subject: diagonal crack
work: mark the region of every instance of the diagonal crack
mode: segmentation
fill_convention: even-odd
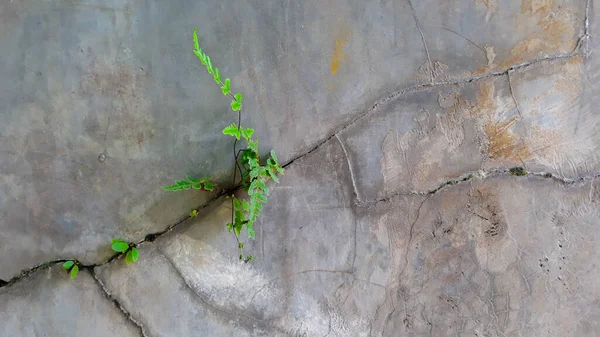
[[[443,86],[458,85],[466,84],[495,77],[504,76],[516,70],[526,69],[544,62],[556,60],[567,59],[580,56],[586,57],[585,46],[586,42],[589,37],[589,21],[588,16],[590,1],[587,0],[585,27],[584,35],[579,38],[577,45],[571,53],[553,55],[541,57],[525,62],[514,65],[504,70],[493,72],[487,74],[451,81],[434,82],[426,84],[421,84],[408,87],[394,92],[376,101],[372,107],[328,135],[309,150],[301,154],[294,157],[282,166],[285,168],[292,166],[295,162],[313,153],[339,134],[373,113],[381,106],[396,98],[406,94]],[[0,288],[20,281],[39,269],[52,264],[68,261],[65,259],[56,259],[50,261],[44,262],[30,268],[22,270],[21,273],[6,281],[0,281]],[[187,214],[178,221],[168,226],[163,231],[150,233],[137,243],[150,242],[167,233],[183,223],[191,217]],[[199,211],[208,207],[223,197],[237,192],[242,186],[235,186],[232,188],[222,190],[211,199],[195,209]],[[409,192],[399,192],[389,197],[383,199],[358,203],[360,205],[369,205],[388,200],[397,195],[415,194],[424,195],[433,192],[429,191],[411,191]],[[123,254],[117,253],[107,259],[98,263],[87,265],[80,264],[81,267],[88,268],[92,268],[105,265],[113,261]],[[433,193],[440,189],[451,181],[447,181],[436,189]]]
[[[26,269],[22,270],[21,273],[8,280],[9,281],[0,280],[0,288],[14,284],[28,277],[37,271],[44,268],[49,267],[55,264],[59,263],[63,263],[68,260],[52,260],[50,261],[44,262],[33,267]]]
[[[209,311],[212,311],[213,313],[230,319],[236,316],[250,326],[258,325],[267,330],[275,330],[283,334],[288,333],[279,327],[274,325],[268,321],[248,315],[242,312],[234,312],[226,310],[215,305],[194,289],[190,284],[181,271],[175,264],[171,258],[160,249],[160,247],[157,247],[159,252],[163,256],[174,271],[182,280],[185,285],[191,293],[203,303]]]
[[[132,317],[129,311],[120,303],[118,301],[112,294],[103,282],[99,278],[94,271],[94,269],[87,267],[88,270],[99,287],[107,298],[109,300],[114,304],[125,317],[139,329],[140,335],[144,337],[148,337],[142,324]]]

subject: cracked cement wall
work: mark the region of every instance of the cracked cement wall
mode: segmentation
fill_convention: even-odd
[[[600,118],[598,111],[597,1],[501,1],[457,0],[353,2],[349,1],[169,1],[26,1],[0,3],[0,74],[0,336],[582,336],[600,336],[599,230]],[[238,263],[235,243],[224,227],[230,213],[224,196],[237,190],[227,182],[233,167],[226,153],[232,144],[218,131],[234,120],[227,103],[190,52],[190,31],[197,25],[202,46],[245,97],[244,124],[255,126],[265,152],[274,148],[287,169],[260,218],[256,239],[246,244],[257,260],[249,264]],[[186,174],[216,177],[218,188],[214,193],[165,193],[158,188]],[[139,243],[141,261],[129,266],[108,247],[113,236]],[[72,257],[83,261],[80,276],[71,281],[59,265]],[[190,209],[200,209],[198,218],[188,218]]]

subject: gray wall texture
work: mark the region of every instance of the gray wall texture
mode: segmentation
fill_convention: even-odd
[[[3,0],[0,9],[0,337],[67,336],[217,336],[419,336],[442,337],[600,336],[600,110],[599,0],[305,0],[154,1],[150,0]],[[243,124],[256,128],[264,154],[274,148],[287,169],[257,224],[257,238],[246,247],[258,259],[248,264],[238,262],[235,241],[225,227],[231,206],[219,194],[230,186],[232,140],[220,132],[237,117],[193,54],[191,32],[197,26],[201,45],[244,98]],[[167,193],[159,188],[186,175],[214,177],[218,185],[213,193],[194,191]],[[111,259],[110,241],[114,236],[135,242],[173,228],[140,246],[140,261],[127,267],[122,257]],[[59,261],[74,258],[89,266],[73,281],[61,269]],[[522,166],[528,174],[514,177],[508,168]],[[197,218],[186,218],[192,209],[202,209]]]

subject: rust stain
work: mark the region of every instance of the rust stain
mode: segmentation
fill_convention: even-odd
[[[521,0],[521,13],[524,14],[530,13],[528,14],[534,15],[551,9],[553,5],[553,0]]]
[[[514,161],[521,161],[529,158],[531,154],[526,146],[515,136],[510,132],[510,128],[516,123],[516,117],[513,117],[508,120],[503,122],[489,122],[484,125],[484,130],[488,138],[487,145],[487,154],[493,159],[506,159]]]
[[[517,117],[512,117],[507,120],[499,121],[496,116],[498,112],[498,106],[495,99],[495,87],[493,81],[489,81],[481,83],[477,96],[475,105],[471,110],[471,115],[483,123],[482,127],[487,139],[487,147],[485,151],[491,159],[503,159],[520,162],[531,157],[531,154],[528,148],[518,137],[513,134],[511,129],[517,123]]]
[[[338,71],[340,67],[342,62],[346,57],[344,50],[345,45],[348,43],[350,33],[347,31],[345,31],[341,34],[335,39],[335,43],[333,53],[331,57],[330,64],[330,69],[332,74],[335,75]]]
[[[494,99],[495,89],[494,83],[490,81],[487,81],[480,84],[479,90],[476,99],[476,104],[471,110],[471,114],[473,117],[480,118],[484,117],[491,118],[497,107]]]

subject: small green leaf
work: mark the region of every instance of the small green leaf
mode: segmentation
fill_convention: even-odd
[[[268,200],[266,196],[265,195],[261,193],[257,193],[256,195],[258,200],[263,201],[261,202],[266,203]]]
[[[243,249],[244,248],[244,244],[241,242],[238,243],[238,248],[241,249]]]
[[[76,264],[71,270],[70,274],[70,278],[73,279],[76,277],[79,271],[79,268]]]
[[[225,226],[227,227],[229,232],[231,233],[233,230],[233,224],[231,223],[229,223]]]
[[[238,93],[234,95],[236,101],[240,103],[241,104],[243,99],[243,95],[240,93]]]
[[[278,163],[278,159],[276,155],[274,150],[271,150],[270,153],[272,159],[277,163]]]
[[[254,130],[250,128],[246,128],[241,130],[242,135],[246,140],[250,140],[254,132]]]
[[[254,168],[258,168],[260,164],[257,158],[250,158],[248,161],[249,166],[254,169]],[[258,172],[256,169],[256,173],[258,176]]]
[[[219,70],[217,67],[214,70],[214,72],[213,77],[216,83],[219,84],[221,82]]]
[[[267,195],[269,192],[269,191],[265,184],[262,180],[258,180],[257,185],[257,187],[264,191]]]
[[[236,138],[238,141],[240,138],[240,132],[238,126],[235,124],[231,124],[223,129],[223,134],[232,136]]]
[[[137,262],[139,257],[139,252],[137,248],[133,247],[131,250],[132,257],[132,261],[135,262]]]
[[[239,259],[242,260],[243,260],[243,256],[244,255],[240,254]]]
[[[190,217],[196,217],[198,215],[198,211],[196,210],[192,210],[190,213]]]
[[[231,93],[230,86],[230,78],[226,78],[221,88],[223,95],[225,95],[225,96]]]
[[[231,107],[233,111],[237,111],[241,110],[242,104],[235,100],[231,102]]]
[[[255,237],[255,230],[254,232],[253,228],[249,227],[247,229],[247,234],[250,239],[254,239]]]
[[[279,180],[277,176],[276,175],[276,168],[275,170],[272,166],[268,166],[267,169],[267,171],[271,178],[277,183],[279,183]]]
[[[242,208],[242,206],[240,202],[237,198],[235,198],[233,199],[234,209],[238,210]]]
[[[112,244],[112,249],[113,251],[122,253],[126,251],[129,247],[129,244],[125,242],[121,241],[119,241]]]
[[[214,189],[214,184],[210,183],[211,182],[207,182],[205,183],[204,184],[204,189],[208,191],[213,191]]]
[[[242,226],[240,222],[239,226],[237,223],[236,226],[234,228],[236,235],[237,236],[239,237],[241,233],[241,230]]]
[[[195,50],[199,50],[199,46],[197,34],[196,28],[194,27],[193,35],[194,47]]]
[[[244,261],[246,263],[247,263],[255,259],[255,257],[250,255],[249,257],[248,255]]]
[[[126,255],[126,264],[130,264],[132,261],[132,250],[129,250]]]
[[[209,56],[207,54],[206,56],[207,64],[207,68],[209,72],[209,73],[213,74],[213,68],[211,60]]]
[[[192,183],[192,188],[197,189],[202,189],[202,184],[200,183]]]
[[[246,200],[242,200],[242,206],[243,210],[247,210],[246,211],[250,209],[250,205],[249,204]]]
[[[68,261],[66,261],[62,266],[63,269],[67,270],[73,266],[74,265],[74,261],[70,260]]]
[[[203,60],[203,56],[201,52],[202,51],[196,50],[194,50],[194,54],[200,59],[203,64],[204,64]]]
[[[249,141],[248,142],[248,149],[256,153],[258,153],[258,140],[255,141],[251,140]]]

